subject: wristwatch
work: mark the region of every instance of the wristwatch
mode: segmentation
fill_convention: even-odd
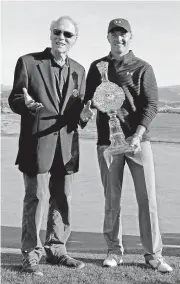
[[[131,136],[134,137],[138,137],[141,143],[142,140],[142,135],[135,133]]]

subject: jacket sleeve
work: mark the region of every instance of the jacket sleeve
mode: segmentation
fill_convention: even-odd
[[[86,90],[84,100],[84,104],[85,104],[90,100],[93,98],[96,88],[100,85],[101,81],[101,77],[95,63],[92,63],[90,67],[87,75],[86,84]]]
[[[96,66],[94,62],[93,62],[90,67],[88,72],[86,81],[85,94],[83,102],[83,105],[86,105],[89,100],[92,100],[95,91],[97,87],[100,83],[100,79],[99,81],[100,76]],[[81,128],[84,128],[86,126],[87,122],[83,122],[81,119],[79,125],[80,123]],[[93,104],[91,104],[91,108],[94,108]]]
[[[84,122],[80,117],[81,112],[83,109],[85,104],[84,103],[85,91],[86,87],[86,83],[85,70],[82,78],[82,80],[80,90],[80,96],[82,99],[81,108],[79,114],[79,119],[78,123],[82,129],[86,126],[87,122]]]
[[[29,113],[29,111],[25,104],[24,99],[23,90],[21,90],[25,87],[28,91],[28,78],[27,69],[22,57],[20,57],[17,62],[15,69],[14,75],[14,79],[13,88],[8,99],[10,107],[12,110],[14,112],[18,114],[22,115],[26,113]]]
[[[158,89],[156,79],[152,67],[149,65],[144,74],[142,82],[142,91],[144,98],[143,97],[144,102],[142,110],[142,115],[140,121],[140,125],[144,126],[147,129],[149,125],[156,115],[158,111]]]
[[[83,99],[85,95],[85,86],[86,88],[85,84],[85,80],[86,74],[85,69],[82,77],[80,89],[79,93],[80,95],[80,97],[83,101]]]
[[[80,115],[82,110],[84,106],[83,99],[84,99],[85,91],[85,71],[84,69],[83,73],[80,86],[79,89],[79,94],[78,98],[76,98],[74,102],[70,108],[68,109],[67,114],[65,111],[64,116],[64,117],[67,122],[67,131],[68,133],[77,128],[78,123],[82,128],[85,126],[83,121],[80,119]]]

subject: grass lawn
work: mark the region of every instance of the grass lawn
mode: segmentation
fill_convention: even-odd
[[[22,284],[40,283],[47,284],[86,284],[131,284],[171,284],[180,283],[180,270],[177,257],[166,257],[166,260],[171,264],[174,269],[172,273],[168,274],[162,274],[147,267],[144,263],[144,259],[142,255],[130,254],[124,256],[124,265],[113,268],[102,268],[102,262],[105,256],[104,254],[74,253],[72,255],[78,259],[83,260],[86,264],[85,268],[81,270],[67,269],[69,268],[46,265],[44,256],[41,262],[41,266],[44,276],[42,277],[33,276],[26,273],[21,273],[21,256],[18,254],[2,254],[2,284]]]

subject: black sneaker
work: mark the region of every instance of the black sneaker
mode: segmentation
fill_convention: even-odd
[[[39,264],[37,260],[36,259],[32,259],[28,258],[26,259],[24,259],[23,262],[22,271],[24,272],[31,273],[37,276],[43,276],[43,274],[40,270],[39,268]]]
[[[57,256],[49,257],[48,256],[46,260],[48,264],[58,265],[67,266],[65,267],[80,269],[84,267],[85,265],[85,263],[81,261],[77,260],[73,258],[68,255],[63,255],[61,256]]]

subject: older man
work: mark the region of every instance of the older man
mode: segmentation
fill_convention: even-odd
[[[134,149],[133,153],[120,154],[113,157],[113,161],[108,168],[105,158],[103,154],[110,144],[108,118],[107,114],[100,111],[97,114],[97,129],[98,133],[97,150],[102,182],[104,188],[105,202],[104,235],[108,248],[108,254],[102,265],[111,267],[122,263],[123,248],[122,241],[121,210],[120,204],[124,166],[126,162],[133,177],[139,210],[139,218],[140,236],[145,252],[145,259],[147,264],[161,272],[168,272],[173,269],[164,261],[161,254],[162,250],[162,242],[159,228],[156,198],[154,168],[152,153],[148,135],[148,129],[157,112],[158,104],[158,90],[153,70],[150,64],[136,57],[130,49],[130,45],[132,38],[132,33],[130,25],[126,19],[119,18],[111,21],[108,28],[107,38],[110,44],[111,48],[109,55],[97,60],[91,64],[87,77],[85,103],[92,98],[96,89],[101,83],[101,75],[98,69],[99,63],[108,63],[108,79],[122,88],[125,94],[125,99],[123,105],[118,111],[118,117],[125,136],[129,140],[131,145]]]
[[[9,103],[12,110],[21,115],[21,126],[19,142],[19,150],[16,162],[19,166],[19,170],[23,173],[25,188],[25,194],[23,206],[22,239],[23,271],[31,272],[37,275],[43,275],[38,266],[42,253],[42,245],[39,236],[46,198],[48,191],[48,181],[50,196],[45,249],[47,256],[47,262],[51,264],[63,265],[68,267],[79,268],[84,267],[84,263],[72,258],[67,254],[66,247],[66,243],[70,234],[70,210],[71,190],[73,174],[78,171],[79,165],[79,150],[78,133],[77,129],[79,124],[83,127],[92,114],[89,108],[89,102],[84,109],[82,101],[85,91],[85,68],[75,61],[68,57],[68,52],[75,42],[78,36],[78,27],[74,20],[67,16],[63,16],[57,20],[52,22],[50,29],[51,48],[47,48],[42,52],[28,54],[23,56],[18,59],[15,71],[13,88],[9,98]]]

